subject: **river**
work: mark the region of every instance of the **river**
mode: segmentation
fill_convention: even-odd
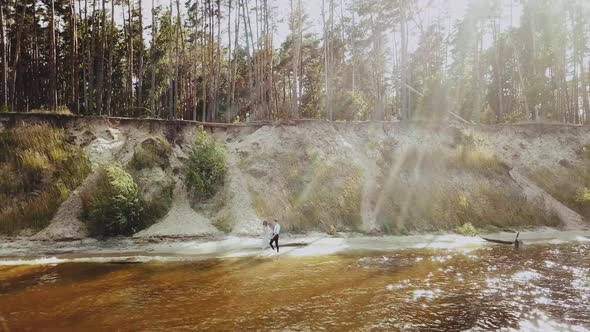
[[[112,330],[116,331],[221,330],[334,331],[445,331],[449,330],[590,331],[590,241],[555,244],[535,244],[517,250],[509,246],[493,245],[473,248],[431,249],[406,249],[384,252],[352,252],[344,254],[301,257],[282,256],[198,259],[135,262],[63,261],[59,264],[0,265],[0,331],[34,331],[62,329],[76,331]]]

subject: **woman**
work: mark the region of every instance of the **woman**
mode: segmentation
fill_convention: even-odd
[[[263,242],[262,249],[266,249],[269,245],[270,238],[271,234],[271,229],[267,221],[265,221],[267,220],[263,221],[263,231],[264,233],[263,238]]]

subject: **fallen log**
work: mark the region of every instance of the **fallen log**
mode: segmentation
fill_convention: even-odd
[[[494,239],[482,237],[481,238],[486,241],[494,243],[505,244],[510,245],[514,245],[514,247],[518,249],[522,244],[522,240],[518,240],[519,234],[519,232],[518,232],[514,241],[510,241]]]
[[[296,243],[289,243],[281,244],[280,247],[300,247],[307,246],[310,244],[308,243],[302,242],[298,242]]]

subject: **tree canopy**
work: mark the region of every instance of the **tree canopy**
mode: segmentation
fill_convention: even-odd
[[[589,122],[590,100],[588,89],[590,61],[588,42],[590,3],[583,0],[470,0],[458,19],[450,15],[448,2],[439,0],[321,0],[321,13],[310,13],[304,0],[189,0],[153,1],[148,11],[141,0],[5,0],[0,3],[1,65],[0,87],[2,110],[21,112],[39,109],[66,110],[76,114],[183,119],[222,122],[308,118],[339,120],[443,119],[452,114],[472,122],[497,123],[532,120],[548,120],[580,124]],[[284,40],[277,40],[277,28],[286,21],[288,34]]]

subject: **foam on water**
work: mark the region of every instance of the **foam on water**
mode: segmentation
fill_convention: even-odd
[[[0,266],[39,265],[52,265],[68,263],[132,263],[155,262],[178,262],[195,260],[193,259],[195,258],[178,256],[112,256],[108,257],[92,257],[70,258],[45,257],[41,258],[4,260],[0,260]]]
[[[519,329],[510,329],[509,331],[531,332],[536,331],[561,331],[584,332],[589,332],[590,330],[582,326],[573,325],[574,326],[556,321],[548,317],[546,313],[540,310],[535,309],[528,315],[527,315],[526,319],[519,322]]]
[[[523,271],[516,273],[512,276],[512,280],[517,282],[524,283],[540,278],[541,276],[538,272],[532,271]]]

